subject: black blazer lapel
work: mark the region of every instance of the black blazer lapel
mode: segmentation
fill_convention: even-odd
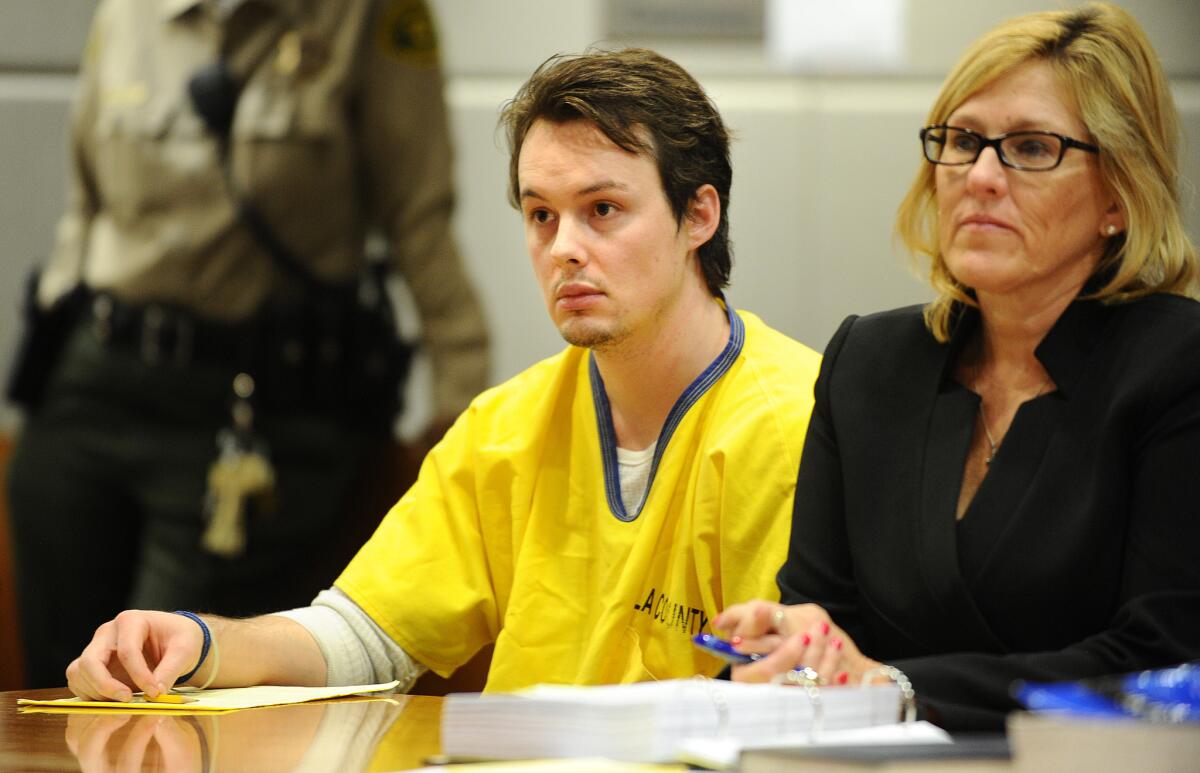
[[[956,509],[963,470],[979,403],[979,398],[952,378],[953,365],[964,343],[975,327],[977,312],[971,309],[964,313],[949,344],[940,348],[940,359],[920,367],[923,394],[932,395],[921,468],[916,562],[926,587],[935,601],[942,620],[930,620],[930,630],[938,632],[939,641],[928,643],[933,651],[985,649],[1002,649],[1002,643],[985,621],[960,570],[958,555]],[[956,620],[955,627],[940,624],[945,619]]]

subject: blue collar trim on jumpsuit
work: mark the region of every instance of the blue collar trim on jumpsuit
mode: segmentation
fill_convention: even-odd
[[[725,306],[730,328],[729,338],[723,350],[687,388],[676,401],[668,415],[658,439],[645,492],[637,506],[630,512],[622,500],[615,433],[607,394],[593,354],[589,356],[589,371],[600,441],[606,496],[610,511],[620,521],[631,522],[639,516],[653,486],[658,466],[673,433],[688,411],[710,387],[726,373],[741,352],[745,337],[744,323],[726,301]]]

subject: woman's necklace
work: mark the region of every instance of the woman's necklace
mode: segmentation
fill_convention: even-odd
[[[989,466],[998,450],[999,444],[994,439],[990,431],[983,407],[983,400],[981,395],[978,408],[980,418],[989,447],[989,452],[985,459],[985,465]]]
[[[979,397],[978,412],[989,448],[988,456],[984,459],[986,467],[990,465],[1004,439],[1003,434],[999,441],[995,440],[990,430],[983,405],[984,401],[978,386],[978,364],[974,367],[973,389]],[[1030,397],[1023,399],[1021,403],[1040,396],[1051,381],[1048,376]]]

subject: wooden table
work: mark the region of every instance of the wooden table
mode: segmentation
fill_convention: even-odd
[[[67,697],[65,689],[0,692],[0,771],[79,771],[110,773],[145,770],[191,773],[246,771],[394,771],[421,767],[427,758],[440,752],[441,697],[396,695],[379,698],[357,698],[220,713],[180,714],[164,712],[98,710],[88,713],[66,710],[43,714],[17,708],[17,697],[48,698]],[[1024,744],[1014,743],[1015,760],[957,760],[947,770],[1034,773],[1048,770],[1095,773],[1125,773],[1136,770],[1199,770],[1200,734],[1192,725],[1096,722],[1065,723],[1053,718],[1025,718]],[[809,769],[829,770],[828,764],[814,761]],[[872,769],[850,765],[847,770]]]
[[[66,690],[31,690],[0,693],[0,771],[128,771],[145,770],[180,771],[244,771],[309,770],[314,771],[399,770],[415,768],[440,749],[439,729],[442,697],[388,696],[384,699],[355,698],[221,713],[186,715],[101,710],[93,713],[36,713],[18,709],[16,698],[66,698]]]

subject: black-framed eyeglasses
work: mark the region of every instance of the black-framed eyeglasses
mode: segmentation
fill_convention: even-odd
[[[919,130],[925,157],[931,163],[945,165],[969,165],[974,163],[986,147],[994,148],[1001,164],[1015,169],[1030,171],[1047,171],[1057,167],[1068,149],[1075,148],[1091,153],[1099,153],[1099,147],[1057,133],[1044,131],[1027,131],[1011,132],[990,138],[968,129],[944,125],[932,125]]]

